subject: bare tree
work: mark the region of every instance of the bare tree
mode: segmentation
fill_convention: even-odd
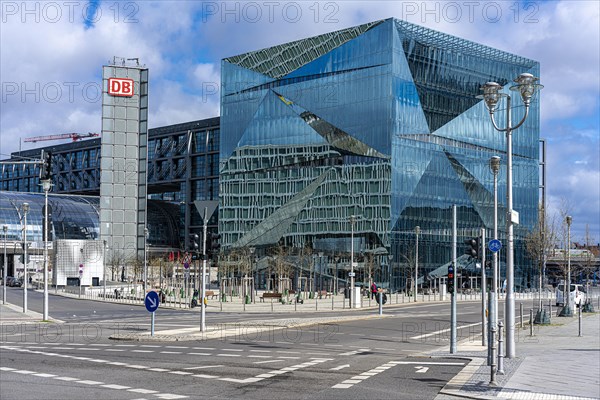
[[[290,252],[288,248],[282,245],[278,245],[271,248],[270,252],[273,258],[272,264],[277,280],[276,285],[277,291],[281,292],[285,288],[283,282],[289,279],[289,275],[292,269],[291,265],[288,259]]]
[[[114,250],[109,253],[109,256],[107,262],[109,266],[111,273],[111,280],[115,282],[115,273],[118,273],[120,267],[124,267],[125,261],[125,256],[123,252],[119,250]]]
[[[554,221],[550,220],[541,206],[539,209],[539,216],[537,225],[533,229],[525,238],[525,246],[527,254],[532,261],[537,264],[539,280],[538,284],[539,304],[539,309],[542,310],[542,301],[541,294],[543,283],[543,270],[545,263],[545,259],[552,250],[556,241],[556,237],[554,225]]]
[[[589,295],[589,288],[590,274],[595,270],[596,264],[595,262],[596,256],[593,251],[595,246],[593,245],[594,239],[591,237],[588,224],[586,224],[585,240],[584,249],[586,250],[583,256],[583,270],[586,278],[586,291]]]
[[[413,248],[408,248],[406,254],[399,254],[399,257],[406,262],[399,264],[404,266],[403,270],[405,277],[405,291],[408,290],[408,281],[410,280],[411,284],[410,288],[410,292],[414,293],[416,297],[416,283],[414,279],[414,273],[416,264],[415,249]]]

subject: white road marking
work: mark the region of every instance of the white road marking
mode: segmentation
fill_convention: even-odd
[[[250,350],[250,352],[257,352],[268,353],[272,351],[268,350]]]
[[[191,376],[197,377],[209,379],[213,379],[218,378],[220,377],[218,376],[203,374],[196,374]]]
[[[269,356],[257,355],[250,355],[246,357],[251,358],[273,358],[273,356]]]
[[[201,369],[214,368],[221,367],[224,365],[204,365],[206,366],[201,366],[193,367],[183,368],[186,370],[192,370]]]
[[[57,375],[45,373],[38,373],[33,375],[36,375],[34,376],[45,377],[56,377]]]
[[[240,355],[238,354],[216,354],[216,356],[227,357],[240,357]]]
[[[65,381],[75,381],[79,380],[78,378],[66,377],[58,377],[54,379]]]
[[[154,351],[152,350],[132,350],[132,352],[141,353],[154,353]]]
[[[181,346],[165,346],[165,348],[178,349],[186,349],[189,347]]]
[[[165,351],[162,351],[159,353],[166,354],[182,354],[182,352]]]
[[[192,347],[192,349],[197,350],[215,350],[215,348],[201,347]]]
[[[191,352],[186,354],[191,355],[197,355],[206,356],[210,356],[213,354],[211,353],[201,353]]]
[[[283,360],[267,360],[265,361],[257,361],[252,363],[257,364],[261,364],[270,363],[279,362],[283,362]]]
[[[423,339],[432,336],[438,335],[443,333],[448,332],[452,329],[451,328],[447,328],[447,329],[440,330],[426,334],[410,337],[410,339],[415,340]],[[458,326],[457,329],[460,329],[481,325],[481,321],[477,323],[469,324]]]
[[[137,388],[139,389],[129,389],[126,391],[132,392],[146,394],[151,394],[158,393],[158,391],[145,389],[141,388]]]
[[[413,368],[417,369],[416,373],[426,373],[428,371],[429,367],[417,366]]]
[[[221,349],[221,351],[228,351],[237,352],[241,352],[244,350],[240,349]]]
[[[104,351],[115,352],[123,352],[126,350],[120,349],[107,349]]]
[[[337,367],[330,368],[330,370],[337,370],[335,371],[350,367],[350,365],[348,364],[343,364],[345,365],[341,365]]]
[[[194,373],[182,371],[171,371],[168,373],[172,374],[181,375],[191,375]]]
[[[75,382],[78,383],[90,385],[98,385],[105,384],[102,382],[94,381],[90,380],[79,380]]]
[[[128,386],[119,385],[115,384],[107,384],[105,385],[101,385],[101,387],[118,390],[129,389],[131,388]]]

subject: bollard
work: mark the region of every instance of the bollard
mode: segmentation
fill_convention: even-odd
[[[273,298],[271,298],[271,312],[273,312]]]
[[[315,308],[316,306],[315,310],[318,311],[318,297],[319,296],[315,295]]]
[[[579,337],[582,337],[582,305],[580,302],[579,309],[578,317],[579,331]]]
[[[332,292],[331,299],[332,297],[332,310],[334,310],[334,300],[335,296]]]
[[[520,303],[520,327],[522,330],[524,326],[523,321],[523,303]]]
[[[530,335],[532,338],[533,334],[533,309],[530,309],[530,322],[529,320],[530,328]]]
[[[379,298],[379,316],[382,316],[382,312],[383,298],[383,292],[379,292],[378,294]],[[581,312],[580,314],[580,319],[581,317]]]
[[[495,386],[497,385],[496,380],[496,375],[495,352],[495,341],[496,327],[492,324],[490,331],[491,354],[490,375],[490,383],[489,381],[490,386]]]
[[[549,316],[551,320],[552,317],[552,299],[550,299],[548,300],[549,310]]]
[[[504,350],[503,345],[503,322],[499,320],[498,325],[498,366],[497,373],[503,375],[504,375],[503,363],[504,353],[503,355]]]

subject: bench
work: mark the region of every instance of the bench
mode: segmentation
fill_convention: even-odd
[[[320,290],[322,291],[318,291],[317,294],[321,300],[324,296],[326,298],[331,296],[331,293],[326,291],[327,290]]]
[[[218,298],[218,296],[215,292],[211,290],[207,290],[205,293],[207,299],[210,295],[211,299]]]
[[[280,293],[263,293],[259,300],[264,303],[264,299],[270,298],[273,299],[280,299],[282,298],[282,294]]]

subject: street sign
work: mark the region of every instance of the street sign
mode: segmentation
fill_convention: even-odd
[[[355,273],[353,272],[351,272],[347,275],[350,277],[354,277],[355,275]]]
[[[147,310],[152,313],[156,311],[159,305],[159,300],[158,293],[154,291],[149,291],[146,296],[144,302]]]
[[[184,264],[184,268],[187,269],[188,269],[190,265],[188,264],[190,263],[186,262]]]
[[[501,249],[502,245],[500,241],[500,240],[495,239],[488,241],[488,247],[490,251],[494,252],[494,253],[499,251]]]

